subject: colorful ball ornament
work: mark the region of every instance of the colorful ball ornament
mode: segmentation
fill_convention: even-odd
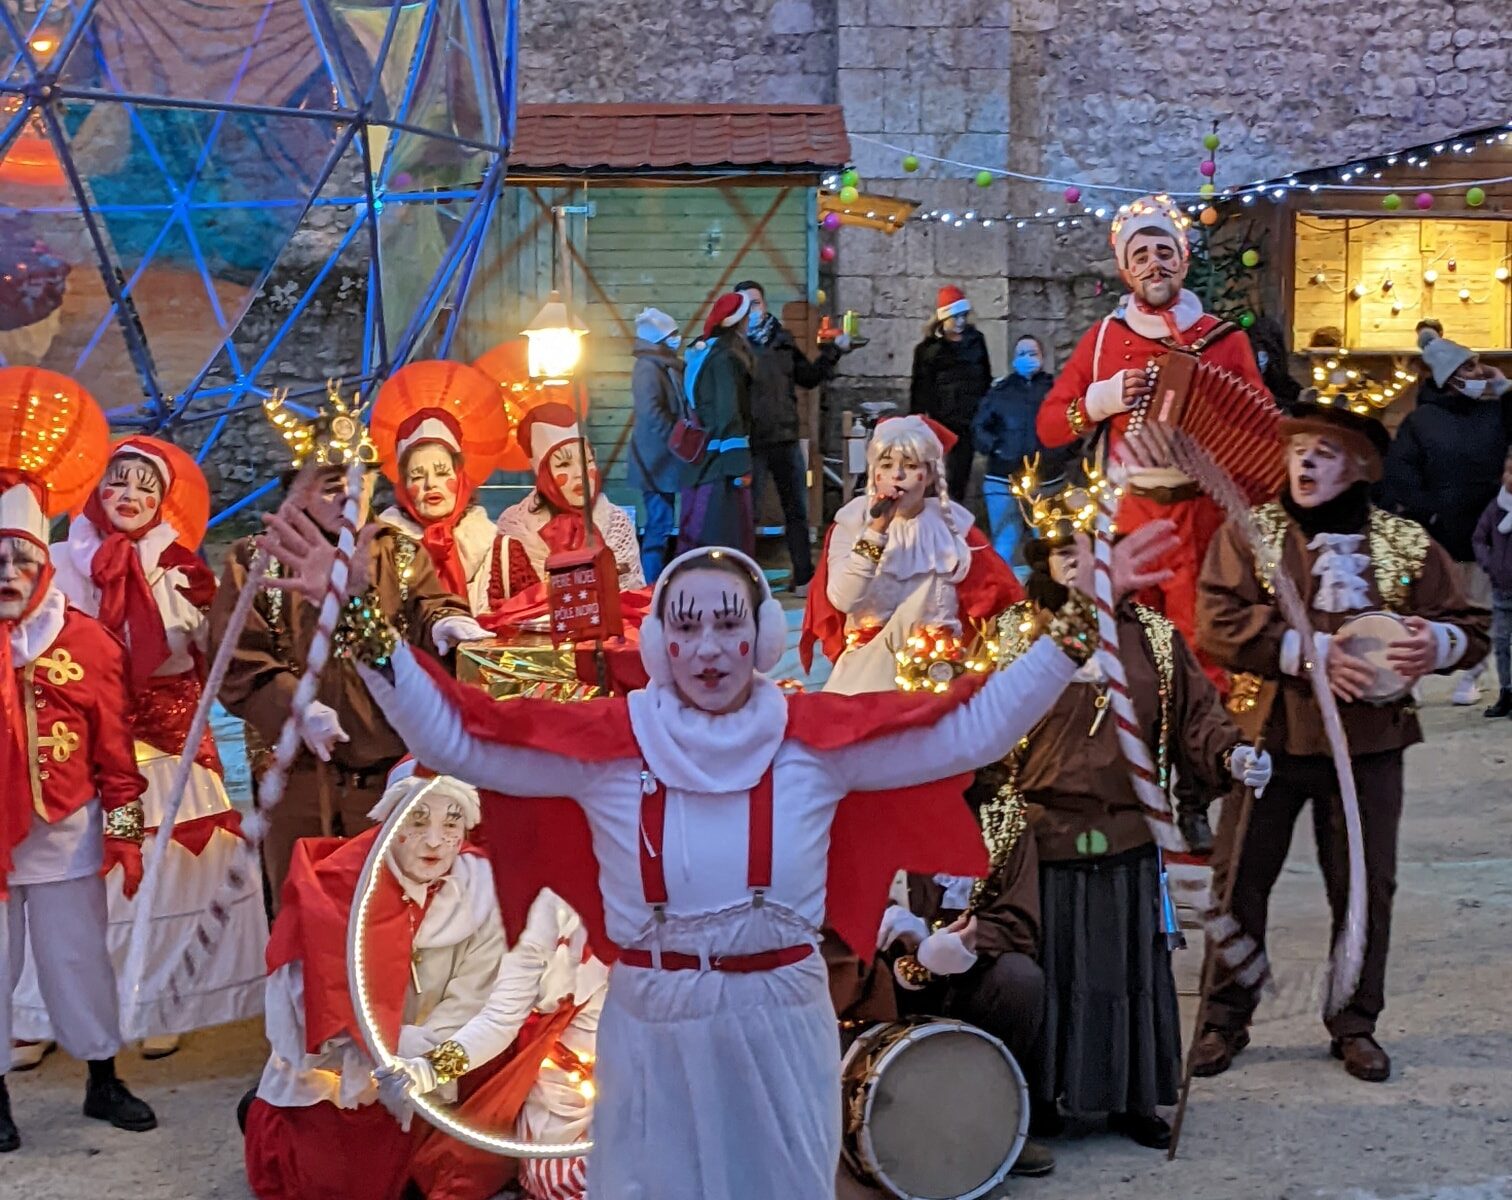
[[[823,217],[821,223],[823,228],[829,231],[833,231],[839,228],[841,224],[840,214],[833,212],[828,212]]]
[[[820,251],[820,257],[823,262],[828,263],[833,262],[837,253],[835,247],[831,245],[824,245]]]
[[[1214,195],[1216,191],[1215,185],[1210,182],[1206,182],[1199,186],[1199,194],[1204,197],[1210,197]]]
[[[1199,165],[1199,171],[1204,177],[1212,178],[1216,172],[1216,164],[1212,159],[1202,161]]]
[[[841,173],[841,181],[842,187],[849,187],[854,188],[858,186],[859,182],[859,176],[857,171],[853,169],[847,169]]]
[[[816,290],[816,303],[822,306],[828,303],[828,294],[826,290],[821,288]]]
[[[847,204],[853,204],[859,199],[859,190],[853,185],[844,185],[839,192],[839,197],[842,203]]]
[[[1254,249],[1246,249],[1241,256],[1241,261],[1246,268],[1254,268],[1258,266],[1260,262],[1260,256],[1258,251]]]
[[[1428,192],[1420,192],[1416,197],[1414,202],[1417,209],[1422,210],[1427,210],[1432,208],[1434,203],[1434,196]]]
[[[1484,204],[1486,198],[1486,194],[1483,188],[1478,187],[1472,187],[1466,192],[1465,199],[1466,203],[1471,207],[1478,207]]]
[[[910,154],[904,157],[902,161],[903,170],[908,173],[913,173],[918,171],[920,167],[920,161],[917,156]]]
[[[1253,312],[1247,311],[1240,315],[1239,322],[1240,326],[1245,329],[1251,328],[1256,323],[1256,317]]]
[[[994,180],[993,173],[985,169],[977,172],[975,178],[976,185],[980,188],[990,188]]]
[[[1067,187],[1063,193],[1065,201],[1069,204],[1076,204],[1081,200],[1082,194],[1080,187],[1073,185]]]
[[[1221,146],[1221,140],[1218,134],[1214,132],[1209,132],[1202,140],[1203,147],[1210,152],[1215,151]]]
[[[1203,208],[1199,218],[1201,223],[1205,226],[1211,227],[1217,224],[1219,220],[1219,215],[1217,210],[1211,206]]]
[[[1391,193],[1382,198],[1382,207],[1388,211],[1395,211],[1400,209],[1402,204],[1401,197],[1395,193]]]

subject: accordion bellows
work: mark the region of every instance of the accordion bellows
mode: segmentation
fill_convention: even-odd
[[[1155,360],[1153,386],[1149,399],[1132,414],[1129,429],[1132,434],[1148,422],[1177,428],[1202,449],[1243,491],[1252,504],[1273,499],[1285,482],[1286,472],[1279,427],[1282,415],[1269,392],[1216,365],[1185,353],[1170,352]]]

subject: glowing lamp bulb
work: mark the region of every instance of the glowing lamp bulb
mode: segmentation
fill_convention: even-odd
[[[547,302],[524,332],[528,343],[527,353],[529,374],[534,379],[560,383],[571,378],[582,358],[583,340],[588,332],[587,327],[567,309],[558,292],[552,290]]]
[[[1495,278],[1501,282],[1507,282],[1512,273],[1507,266],[1500,266],[1495,271]]]
[[[1424,272],[1423,277],[1425,283],[1431,286],[1437,282],[1438,274],[1436,270],[1430,269]]]
[[[1471,298],[1471,293],[1468,288],[1464,288],[1459,291],[1458,296],[1462,302],[1468,302]]]
[[[1326,273],[1321,271],[1314,274],[1311,279],[1311,282],[1316,285],[1324,285],[1327,281]]]
[[[585,1099],[592,1100],[595,1096],[596,1090],[592,1082],[585,1081],[579,1086],[579,1090]]]
[[[1352,295],[1357,299],[1362,298],[1366,295],[1367,289],[1363,283],[1357,283],[1351,290]]]

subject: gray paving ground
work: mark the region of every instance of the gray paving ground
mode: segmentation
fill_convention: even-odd
[[[1241,1066],[1220,1079],[1197,1082],[1181,1159],[1169,1166],[1162,1156],[1095,1132],[1058,1142],[1059,1168],[1053,1178],[1015,1183],[1010,1194],[1032,1200],[1106,1197],[1259,1200],[1495,1200],[1512,1197],[1512,795],[1512,722],[1485,722],[1477,709],[1450,709],[1440,686],[1424,710],[1431,741],[1409,757],[1409,788],[1388,1007],[1381,1033],[1398,1066],[1391,1083],[1371,1087],[1352,1080],[1327,1057],[1325,1036],[1315,1016],[1297,1011],[1262,1022]],[[157,1106],[163,1126],[152,1134],[129,1136],[79,1118],[83,1070],[55,1054],[35,1073],[13,1078],[13,1096],[27,1146],[0,1161],[0,1194],[32,1200],[178,1200],[185,1197],[246,1197],[233,1114],[235,1102],[260,1069],[263,1047],[258,1029],[245,1024],[190,1038],[178,1056],[156,1064],[125,1057],[124,1074]],[[1298,837],[1275,903],[1273,953],[1282,975],[1305,974],[1325,954],[1326,916],[1308,833]]]

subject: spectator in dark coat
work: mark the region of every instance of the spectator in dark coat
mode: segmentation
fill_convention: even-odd
[[[653,585],[674,550],[677,530],[676,498],[684,477],[683,465],[668,449],[673,424],[684,411],[682,363],[678,355],[680,336],[674,319],[658,309],[648,308],[637,317],[631,383],[634,417],[629,452],[628,483],[642,494],[643,511],[641,546],[643,571],[647,585]]]
[[[935,315],[914,355],[910,393],[910,412],[933,417],[958,437],[947,456],[946,471],[949,495],[958,502],[964,502],[969,484],[975,450],[972,428],[978,406],[992,384],[993,377],[985,338],[969,321],[970,303],[959,287],[947,286],[939,289]]]
[[[1034,427],[1040,404],[1055,379],[1045,368],[1045,355],[1040,341],[1030,334],[1015,342],[1012,373],[994,381],[978,409],[972,428],[976,448],[988,456],[982,491],[994,550],[1011,565],[1024,531],[1023,517],[1011,490],[1012,481],[1024,470],[1024,460],[1041,455],[1038,471],[1040,485],[1047,485],[1062,474],[1067,454],[1057,450],[1047,455],[1040,445]]]
[[[1493,613],[1492,644],[1498,678],[1499,694],[1497,701],[1484,712],[1488,718],[1512,716],[1512,452],[1504,463],[1500,489],[1480,518],[1472,541],[1477,563],[1490,580]]]
[[[690,353],[690,359],[706,346],[693,378],[694,409],[708,440],[702,459],[690,468],[682,493],[678,552],[709,546],[729,546],[754,556],[755,550],[749,435],[751,425],[750,392],[753,362],[744,331],[750,300],[740,293],[727,293],[716,300],[705,322],[703,339]]]
[[[764,290],[758,282],[748,280],[738,283],[735,290],[750,299],[746,333],[753,357],[751,392],[751,452],[754,478],[758,489],[768,477],[778,493],[784,519],[787,546],[792,566],[791,586],[795,592],[805,590],[813,574],[807,508],[806,466],[799,447],[801,433],[795,388],[815,388],[832,378],[841,355],[849,348],[850,340],[845,334],[820,348],[817,360],[811,361],[767,306]]]
[[[1297,405],[1302,388],[1289,372],[1289,352],[1282,327],[1271,317],[1259,316],[1247,331],[1261,376],[1282,412],[1289,412]]]

